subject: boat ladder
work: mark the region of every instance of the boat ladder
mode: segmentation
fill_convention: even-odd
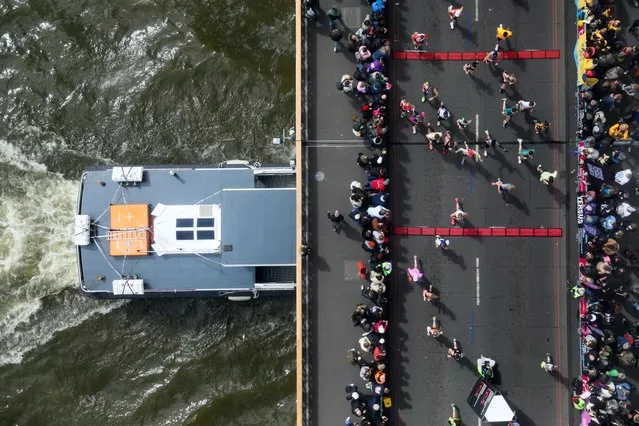
[[[117,230],[115,231],[109,231],[107,235],[107,240],[111,241],[112,240],[138,240],[146,238],[146,230]]]

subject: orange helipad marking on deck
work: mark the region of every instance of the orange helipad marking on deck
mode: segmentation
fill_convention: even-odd
[[[562,228],[496,228],[490,227],[472,228],[440,227],[436,228],[432,227],[394,227],[392,232],[396,235],[423,236],[432,236],[436,235],[447,236],[461,236],[498,237],[548,237],[555,238],[564,236]]]
[[[433,52],[411,51],[397,51],[393,52],[393,59],[405,60],[452,61],[482,60],[488,52]],[[533,50],[507,51],[501,51],[498,60],[538,59],[560,59],[560,50]]]
[[[150,239],[149,227],[150,223],[149,212],[149,205],[145,204],[127,204],[123,205],[110,205],[110,229],[107,235],[111,256],[144,256],[148,254],[148,250]]]

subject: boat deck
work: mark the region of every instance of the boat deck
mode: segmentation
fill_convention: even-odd
[[[295,269],[295,225],[292,219],[295,209],[295,188],[255,188],[254,172],[250,168],[156,167],[144,169],[145,180],[138,185],[121,185],[111,180],[111,169],[86,171],[83,177],[78,211],[89,216],[97,223],[91,245],[79,247],[80,274],[84,292],[99,296],[113,292],[113,281],[127,276],[144,278],[145,296],[167,293],[177,295],[230,294],[239,290],[253,291],[256,280],[255,266]],[[201,204],[221,205],[220,215],[212,226],[217,239],[221,238],[221,250],[217,253],[208,253],[198,250],[177,254],[158,254],[149,244],[147,256],[110,256],[112,214],[135,217],[134,205],[149,206],[149,212],[159,205],[192,205]],[[114,244],[126,247],[133,235],[122,235],[122,241]],[[274,271],[262,271],[257,278],[283,275]],[[147,227],[152,239],[157,239],[157,229]],[[284,214],[290,215],[291,221],[275,220]],[[120,205],[120,211],[109,210],[112,205]],[[269,246],[271,250],[258,249]]]
[[[445,4],[406,1],[388,6],[395,51],[411,51],[410,34],[414,31],[429,32],[430,52],[489,51],[494,45],[495,28],[500,22],[511,27],[515,34],[509,45],[510,50],[541,49],[561,50],[561,59],[503,61],[500,66],[517,74],[519,82],[508,95],[510,104],[520,99],[534,99],[538,105],[532,115],[515,117],[512,129],[502,129],[498,73],[481,64],[475,82],[462,73],[462,61],[392,60],[389,73],[394,86],[391,96],[391,191],[394,225],[403,233],[420,227],[449,229],[454,197],[460,197],[469,216],[467,228],[509,228],[521,236],[520,229],[560,229],[563,237],[451,237],[451,249],[446,255],[435,248],[432,236],[396,235],[391,239],[395,271],[390,287],[390,379],[393,392],[392,425],[445,424],[452,402],[459,406],[465,424],[475,424],[478,420],[465,401],[476,379],[474,361],[481,354],[497,359],[500,378],[498,385],[514,408],[522,425],[569,425],[569,379],[578,371],[577,340],[572,332],[575,309],[566,301],[567,257],[573,254],[574,188],[572,146],[566,143],[566,129],[576,128],[561,112],[571,107],[574,85],[571,28],[567,28],[567,41],[560,32],[564,21],[564,1],[546,0],[534,5],[524,1],[501,3],[498,11],[492,4],[478,2],[478,22],[469,4],[455,32],[449,30]],[[349,211],[349,182],[364,179],[355,159],[366,147],[351,133],[351,118],[358,106],[335,88],[335,82],[355,67],[353,55],[347,51],[333,53],[324,11],[318,20],[305,28],[305,91],[304,142],[306,199],[305,236],[312,249],[305,265],[305,385],[304,424],[321,425],[341,424],[351,411],[343,390],[347,383],[364,384],[355,368],[346,363],[346,349],[356,346],[360,330],[351,326],[350,315],[355,305],[363,301],[355,263],[369,257],[360,247],[360,229],[350,220],[342,234],[333,233],[325,214],[329,210]],[[398,100],[409,99],[434,122],[435,108],[419,102],[421,82],[428,80],[437,87],[453,114],[479,121],[478,132],[488,129],[510,152],[492,151],[481,166],[469,162],[462,168],[459,156],[428,150],[422,135],[413,135],[407,123],[398,119]],[[404,274],[414,254],[422,260],[425,277],[442,295],[438,308],[421,300],[421,289],[408,283]],[[340,1],[345,24],[355,30],[369,10],[357,0]],[[556,382],[538,367],[547,351],[553,354],[565,378]],[[553,189],[540,184],[534,169],[539,164],[561,171]],[[534,162],[518,165],[516,138],[521,137],[537,151]],[[533,117],[552,121],[552,136],[546,140],[534,136],[529,129]],[[490,183],[499,177],[518,186],[508,206]],[[446,360],[446,347],[455,337],[461,344],[468,359],[460,363]],[[426,336],[425,329],[434,314],[441,319],[444,336],[439,342]],[[475,145],[475,122],[467,139]]]

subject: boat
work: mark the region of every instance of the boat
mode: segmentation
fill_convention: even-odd
[[[74,228],[74,238],[81,291],[90,297],[127,299],[157,297],[190,297],[221,296],[237,302],[256,298],[261,294],[273,294],[295,290],[296,240],[296,207],[295,164],[270,166],[235,160],[212,166],[108,166],[91,168],[83,172],[80,181]]]

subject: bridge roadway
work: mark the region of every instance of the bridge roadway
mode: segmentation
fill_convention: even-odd
[[[574,8],[565,0],[518,0],[499,2],[480,0],[466,5],[457,30],[450,31],[445,2],[388,1],[389,19],[395,50],[411,51],[410,34],[415,30],[429,33],[429,51],[488,51],[494,46],[495,27],[502,22],[515,32],[508,49],[560,49],[560,59],[503,60],[499,67],[516,73],[519,81],[508,93],[509,102],[532,98],[538,105],[531,115],[515,117],[512,128],[502,129],[498,73],[480,63],[475,82],[462,73],[462,62],[391,60],[389,74],[394,85],[391,95],[391,175],[392,209],[395,226],[448,226],[454,196],[462,199],[472,227],[563,227],[563,238],[505,237],[451,237],[451,249],[447,256],[435,249],[432,237],[395,236],[391,239],[395,272],[390,285],[390,376],[393,392],[392,425],[445,425],[452,403],[459,405],[465,425],[479,423],[465,401],[476,378],[473,365],[480,353],[497,359],[501,378],[500,387],[516,409],[521,425],[569,425],[569,380],[578,370],[575,312],[566,301],[567,256],[573,254],[574,180],[570,173],[575,163],[565,135],[574,135],[574,103]],[[355,263],[365,259],[358,228],[350,222],[340,235],[332,232],[325,213],[335,208],[349,212],[348,182],[364,178],[354,159],[366,148],[352,135],[351,126],[357,105],[334,87],[339,77],[354,70],[354,56],[346,50],[333,53],[325,12],[333,5],[323,2],[320,20],[302,27],[302,153],[304,160],[304,206],[303,237],[313,249],[304,263],[303,326],[303,411],[297,419],[314,426],[341,425],[351,411],[343,390],[347,383],[363,384],[356,369],[345,362],[346,349],[355,347],[360,334],[350,324],[350,312],[361,299]],[[420,103],[420,85],[427,80],[437,87],[454,116],[472,118],[468,140],[474,145],[476,131],[487,129],[510,150],[506,153],[491,152],[482,165],[459,165],[459,157],[428,150],[421,135],[413,135],[407,123],[398,119],[398,100],[409,99],[434,122],[435,107]],[[420,289],[408,283],[403,277],[413,254],[423,260],[425,279],[442,293],[439,309],[422,301]],[[344,23],[354,31],[367,13],[366,1],[344,0],[336,4],[343,10]],[[536,158],[529,166],[517,164],[515,138],[521,137],[536,149]],[[538,367],[547,351],[553,354],[566,380],[555,381]],[[499,177],[516,185],[513,202],[507,206],[490,183]],[[553,190],[538,182],[534,168],[539,163],[560,173]],[[458,363],[446,359],[445,343],[457,337],[469,361]],[[433,314],[441,318],[445,338],[440,342],[426,336],[426,326]],[[551,121],[551,136],[543,140],[530,130],[532,117]]]

